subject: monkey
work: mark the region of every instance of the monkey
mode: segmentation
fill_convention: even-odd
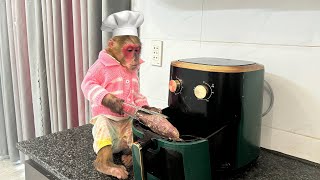
[[[107,47],[100,52],[97,60],[89,69],[81,85],[82,90],[86,98],[90,101],[93,118],[89,121],[94,125],[92,131],[94,139],[93,148],[97,155],[93,164],[96,170],[102,173],[116,177],[119,179],[127,179],[129,174],[126,168],[132,166],[132,157],[130,148],[132,143],[132,119],[126,116],[123,102],[127,102],[145,108],[156,111],[161,112],[161,109],[149,106],[146,97],[140,93],[137,72],[140,66],[144,62],[140,59],[141,49],[141,41],[137,36],[125,35],[112,37],[108,42]],[[113,153],[122,152],[121,160],[124,165],[118,165],[113,162]]]

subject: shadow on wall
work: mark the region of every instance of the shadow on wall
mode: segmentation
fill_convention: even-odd
[[[280,1],[276,0],[265,0],[261,1],[253,0],[242,0],[241,2],[237,0],[203,0],[204,5],[209,4],[211,6],[203,6],[204,10],[222,10],[245,9],[265,9],[276,10],[287,11],[285,10],[291,11],[320,10],[320,0],[306,0],[300,1],[284,0]],[[184,0],[182,4],[180,0],[162,0],[157,3],[164,3],[162,4],[174,8],[186,10],[202,10],[200,9],[196,9],[197,6],[194,6],[194,0]]]
[[[270,84],[273,90],[274,96],[274,105],[270,112],[262,118],[262,125],[270,127],[305,136],[315,137],[318,133],[320,129],[318,125],[320,123],[316,120],[320,118],[318,118],[317,111],[320,106],[320,104],[316,97],[312,97],[313,93],[289,80],[279,76],[270,73],[266,73],[265,78]],[[270,137],[266,142],[270,145],[272,140],[270,135],[273,132],[266,132],[265,135],[266,135],[265,139]],[[264,98],[266,97],[268,102],[268,95],[264,94]]]
[[[278,101],[275,90],[274,83],[273,75],[269,73],[265,73],[265,78],[264,76],[265,81],[267,81],[270,85],[272,89],[274,98],[273,106],[269,112],[264,116],[262,118],[262,125],[264,125],[272,127],[272,121],[274,118],[274,110],[276,107],[277,99]],[[266,112],[266,111],[268,108],[269,104],[271,100],[271,95],[265,90],[264,89],[263,98],[263,106],[262,113]],[[268,135],[272,132],[267,132],[265,135],[269,138],[267,142],[267,144],[271,144],[271,136]]]

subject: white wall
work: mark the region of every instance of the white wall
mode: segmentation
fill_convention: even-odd
[[[134,0],[133,9],[144,13],[145,21],[141,28],[141,37],[143,44],[142,57],[146,62],[141,68],[141,90],[149,99],[150,104],[154,106],[167,107],[170,61],[182,58],[201,57],[205,56],[237,59],[253,61],[263,64],[266,70],[266,79],[273,88],[275,96],[274,106],[271,112],[263,118],[261,145],[266,148],[271,149],[312,161],[320,163],[320,114],[320,85],[319,81],[320,75],[319,69],[320,65],[320,0],[314,0],[263,0],[259,1],[253,0],[200,0]],[[151,66],[151,40],[163,40],[163,63],[162,67]]]

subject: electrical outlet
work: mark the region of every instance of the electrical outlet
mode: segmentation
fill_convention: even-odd
[[[162,41],[155,40],[153,41],[152,42],[152,59],[151,64],[154,66],[162,66]]]

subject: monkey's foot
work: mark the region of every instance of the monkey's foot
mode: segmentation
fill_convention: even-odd
[[[107,164],[97,163],[95,161],[94,165],[97,171],[101,172],[102,173],[116,177],[119,179],[127,179],[129,174],[126,169],[123,165],[119,165],[108,163]]]

